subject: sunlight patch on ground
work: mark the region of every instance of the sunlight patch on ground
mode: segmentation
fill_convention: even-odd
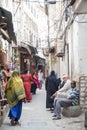
[[[23,110],[30,110],[32,111],[36,108],[30,108],[29,106],[25,106],[24,105]]]

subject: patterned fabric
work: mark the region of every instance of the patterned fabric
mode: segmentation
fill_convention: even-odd
[[[72,101],[72,105],[78,105],[79,94],[79,90],[76,86],[75,88],[73,88],[71,93],[70,94],[70,98]]]
[[[32,77],[31,74],[23,74],[22,73],[21,78],[23,82],[26,96],[26,100],[30,101],[32,99],[31,88],[31,81]]]
[[[36,73],[35,72],[32,76],[32,80],[31,84],[35,83],[36,85],[37,83],[37,87],[40,88],[40,82]]]
[[[8,104],[12,107],[16,105],[17,105],[17,104],[21,99],[25,98],[25,93],[23,84],[22,80],[19,75],[17,71],[14,71],[11,78],[7,81],[6,88],[5,89],[5,93],[7,100]]]
[[[20,100],[17,105],[16,105],[13,107],[11,107],[9,112],[8,117],[10,117],[10,119],[13,118],[15,118],[17,122],[19,119],[20,119],[22,111],[22,100]]]

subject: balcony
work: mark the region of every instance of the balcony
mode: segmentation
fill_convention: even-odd
[[[87,0],[76,0],[73,6],[73,8],[74,14],[86,14],[87,12]]]
[[[58,40],[56,51],[56,56],[59,57],[63,57],[65,55],[64,52],[64,40]]]

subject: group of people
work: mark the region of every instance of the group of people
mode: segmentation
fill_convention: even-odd
[[[4,88],[5,96],[7,99],[7,103],[9,104],[10,108],[10,110],[8,116],[9,117],[11,121],[11,125],[14,125],[12,126],[19,124],[19,120],[21,116],[22,110],[22,103],[25,102],[30,102],[30,101],[32,98],[32,94],[36,94],[36,92],[37,88],[41,89],[42,86],[39,86],[43,84],[41,83],[40,85],[40,82],[38,74],[36,74],[35,70],[32,74],[28,74],[28,72],[26,69],[24,74],[19,74],[19,72],[17,71],[13,71],[9,77],[8,76],[7,70],[5,69],[4,68],[2,72],[4,75],[5,79],[5,83]],[[40,69],[39,74],[41,71]]]
[[[14,125],[19,124],[19,120],[21,116],[22,110],[22,103],[28,101],[30,101],[32,98],[32,94],[36,94],[36,90],[37,88],[41,89],[42,87],[43,75],[40,70],[38,74],[35,73],[37,72],[33,72],[33,74],[28,74],[27,69],[24,74],[19,74],[19,72],[17,71],[13,71],[13,72],[8,78],[5,85],[5,96],[10,107],[10,110],[8,116],[9,117],[11,121],[11,125]],[[56,71],[51,71],[51,74],[47,77],[45,81],[46,97],[46,108],[53,112],[54,113],[53,118],[53,120],[56,120],[61,119],[61,107],[66,107],[76,105],[78,104],[79,96],[79,90],[76,86],[76,81],[72,80],[72,82],[66,74],[63,74],[62,78],[63,80],[54,72]],[[6,73],[3,69],[3,73],[5,73],[6,75]]]
[[[76,87],[76,81],[74,80],[70,80],[68,75],[64,74],[62,76],[62,81],[61,78],[56,75],[55,71],[51,71],[51,73],[46,79],[45,85],[46,93],[46,108],[52,112],[54,113],[52,117],[53,117],[53,120],[56,120],[61,119],[61,108],[63,107],[67,107],[71,106],[78,105],[79,101],[79,89],[80,88]]]
[[[28,102],[30,102],[30,100],[32,99],[32,94],[36,94],[36,91],[38,87],[40,89],[42,88],[42,84],[40,84],[41,80],[39,80],[39,78],[40,76],[39,76],[40,74],[39,73],[41,72],[38,73],[37,75],[36,71],[33,72],[32,74],[29,73],[28,75],[28,71],[26,69],[24,74],[21,74],[21,78],[24,84],[25,92],[26,93],[26,99]],[[40,71],[42,71],[40,70]],[[39,74],[39,75],[38,74]]]

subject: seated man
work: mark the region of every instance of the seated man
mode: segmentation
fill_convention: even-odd
[[[63,87],[58,90],[58,91],[51,96],[54,97],[57,99],[58,98],[59,99],[60,98],[64,98],[64,99],[68,97],[66,96],[70,93],[71,89],[71,81],[68,77],[68,75],[64,74],[62,77],[64,83]]]
[[[55,107],[57,100],[59,100],[59,99],[66,99],[69,93],[71,92],[71,80],[69,79],[68,75],[65,74],[63,74],[62,79],[63,79],[63,86],[51,96],[51,98],[54,98],[54,103],[53,104],[55,109]],[[55,97],[55,98],[54,98]]]
[[[57,101],[55,105],[54,113],[53,118],[54,116],[53,120],[56,120],[61,119],[61,107],[67,107],[71,106],[78,105],[79,95],[79,90],[76,86],[76,81],[73,80],[71,83],[71,86],[72,90],[67,98],[68,99],[62,99],[58,100],[57,98]]]

